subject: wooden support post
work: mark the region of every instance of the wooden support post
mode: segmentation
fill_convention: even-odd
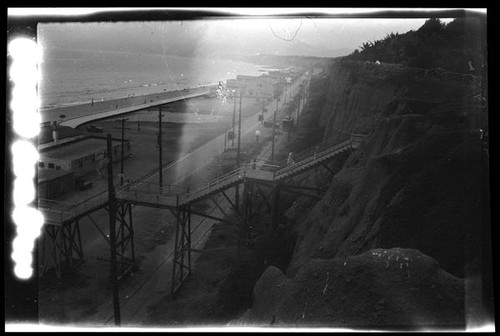
[[[257,189],[260,194],[262,197],[263,201],[264,201],[267,208],[270,213],[272,212],[272,207],[259,185],[257,183]]]
[[[161,191],[163,183],[163,177],[162,162],[163,164],[162,155],[162,113],[161,104],[159,107],[159,131],[158,135],[159,155],[159,177],[160,191]]]
[[[177,273],[178,269],[177,258],[177,254],[179,250],[179,227],[181,219],[180,218],[181,211],[178,207],[176,213],[177,224],[176,227],[176,231],[174,245],[174,256],[172,273],[171,288],[171,295],[173,296],[175,292],[177,285]]]
[[[245,192],[247,196],[247,213],[246,217],[247,217],[246,221],[247,233],[246,239],[249,243],[252,229],[251,221],[253,208],[253,189],[254,183],[252,182],[247,182],[248,189],[248,192],[246,187],[245,189],[246,191]]]
[[[273,192],[273,201],[272,208],[271,223],[270,232],[268,232],[269,236],[273,235],[278,225],[280,216],[280,186],[278,183],[275,188]]]
[[[185,208],[179,208],[177,212],[177,227],[175,239],[174,255],[172,275],[171,294],[175,296],[175,293],[187,276],[191,274],[191,213],[190,204]]]
[[[222,194],[227,201],[228,201],[235,212],[239,217],[240,215],[238,208],[235,205],[223,190],[222,193]]]
[[[329,171],[332,176],[333,176],[336,174],[324,163],[322,163],[322,166]]]
[[[249,189],[249,182],[245,180],[243,187],[243,224],[242,229],[240,235],[240,239],[243,239],[242,240],[246,238],[246,233],[248,230],[249,209],[249,193],[248,195]]]
[[[235,196],[234,207],[236,212],[239,213],[240,210],[239,205],[240,201],[239,203],[239,184],[236,184],[235,189]]]
[[[124,176],[124,140],[125,120],[123,117],[121,120],[121,161],[120,180],[120,186],[123,186]]]
[[[188,273],[187,276],[192,274],[191,261],[191,233],[191,205],[188,205],[187,218],[187,230],[185,230],[186,238],[186,245],[183,250],[187,253],[188,263],[188,270],[187,268]]]
[[[134,239],[134,235],[132,218],[132,204],[129,203],[128,205],[129,209],[129,229],[130,233],[131,249],[131,254],[132,262],[135,262],[135,254]]]
[[[274,164],[275,143],[275,132],[276,116],[278,108],[279,97],[277,97],[276,102],[276,109],[274,112],[273,124],[272,131],[272,139],[271,156],[271,160]]]
[[[231,146],[234,147],[235,131],[235,122],[236,104],[236,95],[234,91],[233,93],[234,105],[233,110],[232,127],[232,142]]]
[[[84,258],[83,247],[81,239],[81,236],[79,224],[79,220],[77,219],[75,223],[75,228],[78,240],[78,245],[79,249],[78,250],[78,254],[81,260],[85,259]]]
[[[111,134],[108,133],[107,138],[107,155],[108,163],[107,161],[108,183],[109,220],[110,250],[110,276],[112,284],[114,319],[115,325],[121,325],[120,309],[117,274],[116,255],[115,219],[116,204],[113,180],[112,153],[112,145]]]

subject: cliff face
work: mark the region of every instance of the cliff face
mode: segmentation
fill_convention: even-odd
[[[325,138],[340,137],[344,132],[369,134],[364,144],[349,156],[342,168],[335,176],[326,194],[310,211],[305,226],[311,230],[299,230],[301,236],[289,271],[291,275],[307,260],[314,257],[328,258],[355,254],[377,247],[404,247],[415,248],[437,259],[445,269],[459,276],[464,276],[464,265],[478,257],[482,210],[480,205],[486,168],[481,148],[480,134],[476,126],[480,121],[481,110],[469,96],[473,89],[461,83],[430,80],[411,80],[403,78],[375,78],[366,73],[336,65],[332,68],[330,90],[322,115],[322,123],[326,125]]]
[[[265,320],[281,314],[278,310],[301,303],[285,298],[267,299],[263,288],[273,285],[277,278],[282,278],[285,288],[272,295],[292,297],[303,291],[304,277],[313,279],[311,272],[325,274],[334,267],[336,282],[332,286],[348,300],[362,295],[346,283],[353,275],[338,265],[339,260],[355,260],[362,255],[366,258],[377,248],[392,254],[400,248],[409,249],[431,264],[435,273],[432,277],[418,271],[412,274],[412,281],[429,281],[428,286],[440,286],[439,293],[451,293],[449,297],[440,299],[450,302],[451,307],[433,310],[413,293],[429,300],[436,295],[417,286],[412,294],[408,292],[410,287],[401,288],[401,292],[393,291],[390,284],[392,276],[382,263],[370,264],[369,273],[378,275],[367,283],[381,282],[385,285],[377,285],[377,300],[363,300],[364,306],[342,305],[345,315],[342,323],[333,307],[343,302],[321,301],[311,304],[333,312],[322,319],[313,319],[315,324],[323,321],[327,325],[349,325],[361,321],[355,314],[370,316],[369,311],[377,310],[378,299],[392,306],[385,309],[401,313],[385,320],[368,318],[369,323],[411,324],[408,316],[432,316],[433,323],[461,323],[463,318],[449,320],[452,311],[464,311],[463,302],[450,299],[464,283],[462,279],[480,274],[481,232],[484,220],[485,194],[488,190],[487,166],[481,144],[479,127],[485,125],[485,117],[474,95],[477,89],[463,82],[443,81],[427,78],[416,79],[402,75],[374,75],[361,67],[355,68],[337,63],[333,65],[329,75],[330,87],[321,117],[321,124],[325,126],[325,139],[345,137],[345,133],[363,133],[368,135],[363,145],[342,160],[322,199],[312,206],[310,200],[299,200],[285,212],[298,236],[291,263],[285,276],[264,274],[254,289],[254,307],[242,321],[249,322],[257,316]],[[294,316],[288,319],[283,316],[281,323],[300,323],[300,317]],[[409,301],[409,305],[393,298],[399,295]],[[311,174],[302,181],[309,181],[315,177]],[[368,276],[363,271],[355,277]],[[427,317],[416,323],[421,325]]]

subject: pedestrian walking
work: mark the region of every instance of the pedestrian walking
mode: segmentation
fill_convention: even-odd
[[[290,165],[294,163],[293,157],[293,153],[291,152],[290,152],[287,159],[287,165]]]
[[[256,142],[259,142],[260,133],[261,133],[259,129],[258,128],[255,132],[256,140]]]

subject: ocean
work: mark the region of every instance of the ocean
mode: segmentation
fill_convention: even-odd
[[[40,68],[39,94],[42,108],[48,108],[97,101],[181,89],[225,81],[240,75],[261,75],[263,66],[243,62],[171,56],[156,54],[122,52],[114,51],[74,50],[67,49],[46,48],[43,52],[42,62]]]

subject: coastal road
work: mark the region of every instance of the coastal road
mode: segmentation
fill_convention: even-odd
[[[181,185],[184,180],[189,176],[194,176],[199,183],[206,181],[216,176],[209,176],[204,172],[205,164],[217,158],[223,152],[225,134],[221,134],[204,145],[199,147],[194,151],[186,155],[177,161],[170,164],[162,171],[164,184]],[[255,112],[241,120],[241,144],[255,141],[255,129],[265,130],[258,118],[261,110],[256,110]],[[268,113],[268,117],[272,119],[276,104],[275,99],[264,107],[273,112]],[[276,114],[276,120],[279,121],[285,117],[284,113],[283,104],[279,104],[278,110]],[[156,172],[142,181],[153,183],[158,181],[159,172]],[[237,136],[238,124],[238,114],[237,112],[236,121],[235,137]],[[285,92],[280,97],[281,102],[284,102]],[[295,85],[297,87],[303,79],[302,77]],[[237,145],[237,137],[235,143],[235,148]],[[287,98],[290,102],[292,98]],[[242,98],[246,100],[252,98]],[[290,95],[287,91],[286,96]],[[263,133],[260,137],[264,138]]]

